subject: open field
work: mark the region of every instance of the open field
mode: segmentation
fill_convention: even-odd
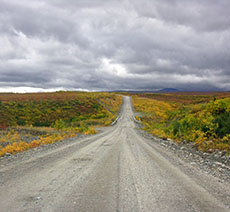
[[[56,92],[52,93],[20,94],[4,93],[0,94],[0,157],[8,153],[12,154],[41,145],[51,143],[74,136],[78,133],[91,134],[97,133],[94,127],[110,125],[117,117],[122,101],[122,97],[108,93],[67,92]]]
[[[146,94],[134,94],[132,97],[135,109],[139,113],[137,119],[141,120],[144,126],[144,129],[150,133],[163,138],[170,138],[180,142],[193,142],[199,150],[212,152],[216,149],[221,150],[230,151],[230,92],[210,92],[206,93],[190,92],[186,93],[176,92],[175,93],[159,94],[150,93]]]

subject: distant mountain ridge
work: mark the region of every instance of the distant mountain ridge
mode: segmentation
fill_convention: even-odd
[[[179,92],[180,90],[173,88],[162,88],[164,89],[154,90],[115,90],[110,92],[121,92],[136,93],[164,93],[175,92]]]
[[[158,91],[156,91],[161,93],[164,92],[162,93],[166,92],[164,93],[171,92],[177,92],[180,90],[173,88],[166,88],[162,89]]]

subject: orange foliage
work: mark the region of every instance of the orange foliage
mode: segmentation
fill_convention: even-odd
[[[54,143],[61,140],[75,136],[77,134],[71,133],[66,133],[62,134],[55,134],[42,137],[38,140],[35,140],[29,143],[19,140],[18,142],[14,142],[4,147],[0,146],[0,157],[5,155],[7,153],[14,154],[33,148],[43,145]],[[15,132],[15,137],[18,136],[17,132],[16,134]],[[14,138],[14,135],[13,136]],[[11,137],[12,139],[12,136]]]

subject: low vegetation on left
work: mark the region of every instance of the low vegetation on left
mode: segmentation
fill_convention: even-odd
[[[78,135],[79,134],[94,134],[97,132],[95,127],[110,125],[116,118],[119,112],[122,101],[122,97],[111,93],[99,92],[55,92],[51,93],[18,94],[8,93],[4,93],[0,94],[0,157],[9,154],[13,154],[42,145],[48,144]]]

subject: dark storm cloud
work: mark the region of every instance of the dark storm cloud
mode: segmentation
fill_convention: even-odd
[[[230,72],[230,21],[229,16],[230,4],[228,0],[217,1],[211,0],[198,1],[182,0],[145,0],[141,1],[133,0],[90,0],[66,1],[62,0],[34,1],[24,0],[18,1],[14,0],[8,1],[1,0],[0,9],[0,91],[5,88],[30,87],[46,89],[80,89],[97,90],[128,89],[156,89],[166,87],[172,87],[190,90],[230,90],[229,76]]]

